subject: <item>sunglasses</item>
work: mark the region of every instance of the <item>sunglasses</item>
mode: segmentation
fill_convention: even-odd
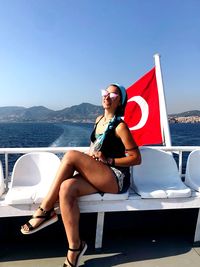
[[[106,90],[101,90],[101,93],[102,97],[107,97],[108,95],[110,99],[111,97],[111,100],[115,100],[119,94],[117,93],[112,92],[110,93]]]

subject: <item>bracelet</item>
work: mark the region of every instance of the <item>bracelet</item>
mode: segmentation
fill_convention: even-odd
[[[125,149],[126,152],[138,149],[138,146],[134,146],[136,147],[133,147],[129,149]]]

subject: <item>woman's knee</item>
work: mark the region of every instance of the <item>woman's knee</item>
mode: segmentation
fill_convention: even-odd
[[[78,157],[79,152],[75,150],[71,150],[66,153],[65,154],[63,157],[62,161],[64,161],[70,164],[73,164],[75,161],[76,163],[76,161]]]
[[[78,194],[78,190],[76,185],[76,181],[73,180],[75,179],[68,179],[66,180],[62,183],[60,187],[59,196],[60,200],[66,199],[64,200],[75,198],[77,198]]]

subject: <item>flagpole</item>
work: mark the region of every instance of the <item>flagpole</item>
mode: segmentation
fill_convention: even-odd
[[[159,54],[155,54],[154,56],[156,73],[156,78],[157,82],[159,99],[160,107],[160,112],[161,124],[162,134],[164,134],[164,139],[166,147],[167,146],[171,146],[171,138],[169,125],[167,111],[166,102],[165,98],[163,82],[162,75],[160,60],[160,56]]]

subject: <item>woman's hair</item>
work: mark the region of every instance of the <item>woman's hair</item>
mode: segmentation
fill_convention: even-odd
[[[127,96],[126,91],[124,87],[119,85],[119,84],[114,83],[112,84],[111,85],[111,86],[115,86],[118,90],[120,95],[121,103],[121,105],[117,107],[115,114],[117,116],[124,116],[125,109],[127,102]]]

